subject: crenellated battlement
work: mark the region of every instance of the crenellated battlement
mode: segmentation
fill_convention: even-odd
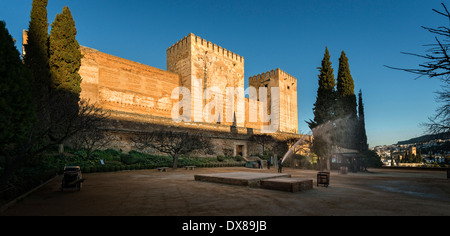
[[[275,70],[273,70],[263,73],[249,77],[249,81],[257,81],[261,79],[268,79],[275,76],[276,70],[279,70],[277,69]]]
[[[293,76],[289,74],[282,70],[280,70],[280,74],[282,77],[290,82],[295,83],[297,82],[297,79]]]
[[[188,41],[193,34],[192,33],[187,36],[183,37],[184,38],[180,40],[171,46],[167,49],[167,53],[174,53],[178,50],[181,49],[185,49],[190,45]]]
[[[173,53],[177,53],[180,50],[185,50],[193,44],[198,45],[196,46],[201,46],[224,57],[231,59],[237,62],[244,63],[244,57],[241,56],[222,47],[207,40],[195,35],[191,32],[190,34],[177,42],[167,49],[167,54],[169,55]]]
[[[266,73],[263,73],[249,77],[249,81],[254,82],[261,80],[271,79],[277,75],[281,78],[281,77],[288,80],[293,83],[297,81],[297,79],[284,71],[278,68],[277,69],[265,72]]]

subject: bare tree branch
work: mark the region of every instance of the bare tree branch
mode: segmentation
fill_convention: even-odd
[[[154,131],[152,132],[142,133],[135,136],[132,140],[134,144],[138,149],[143,150],[147,148],[150,148],[158,151],[167,154],[173,158],[173,169],[177,169],[178,161],[178,157],[181,155],[189,154],[195,151],[202,151],[207,154],[211,154],[211,150],[212,146],[209,139],[196,135],[185,132],[159,131]]]
[[[52,109],[52,122],[36,122],[29,135],[27,141],[13,145],[7,145],[0,151],[0,155],[5,157],[7,164],[3,173],[0,177],[0,186],[6,185],[9,179],[14,173],[25,161],[36,157],[47,151],[54,146],[61,143],[78,133],[93,129],[108,118],[109,114],[104,111],[99,107],[94,104],[90,104],[88,100],[83,100],[76,106],[69,102],[64,95],[52,97],[49,101],[49,105]],[[46,112],[50,112],[49,109],[45,109]],[[43,117],[49,117],[45,113]]]
[[[402,53],[404,54],[426,59],[424,63],[419,64],[419,68],[406,69],[402,68],[387,66],[386,67],[393,69],[400,70],[419,75],[416,79],[425,76],[432,78],[436,78],[440,80],[444,83],[442,91],[438,91],[436,101],[442,104],[436,111],[434,116],[429,118],[429,122],[422,124],[431,134],[446,133],[450,132],[450,58],[449,54],[450,44],[450,27],[445,26],[441,26],[436,28],[426,27],[422,27],[422,28],[435,35],[436,44],[424,45],[429,47],[426,54],[424,55],[413,53]],[[442,16],[446,17],[448,26],[450,23],[450,13],[445,4],[441,3],[445,11],[439,11],[433,8],[433,11]],[[445,39],[439,39],[438,37],[441,37]]]

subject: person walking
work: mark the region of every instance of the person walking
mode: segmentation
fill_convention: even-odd
[[[282,173],[282,161],[280,158],[278,161],[278,173]]]
[[[269,158],[267,161],[267,168],[270,169],[271,161]]]

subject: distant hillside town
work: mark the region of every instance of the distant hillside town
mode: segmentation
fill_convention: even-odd
[[[384,166],[394,166],[417,167],[446,167],[450,166],[450,138],[449,134],[440,134],[436,135],[427,135],[405,141],[401,141],[396,144],[390,145],[377,146],[373,148],[381,158]]]

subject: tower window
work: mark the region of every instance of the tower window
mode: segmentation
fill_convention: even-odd
[[[287,86],[288,91],[290,88],[290,86]]]

